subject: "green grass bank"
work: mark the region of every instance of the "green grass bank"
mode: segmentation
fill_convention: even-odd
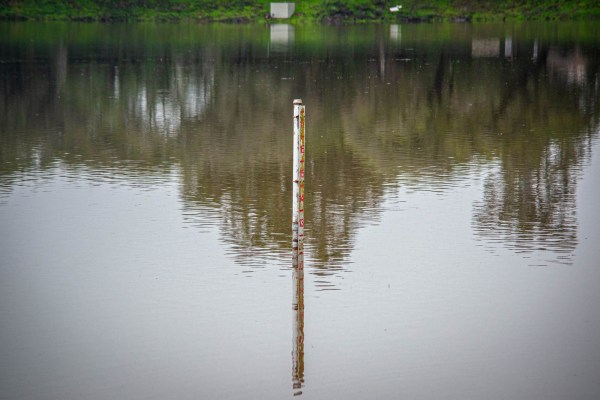
[[[600,19],[600,0],[564,0],[560,1],[538,0],[297,0],[295,15],[287,21],[294,23],[340,23],[373,22],[469,21],[528,20],[567,20]],[[133,21],[148,20],[193,20],[201,22],[255,22],[269,19],[270,1],[264,0],[62,0],[0,0],[0,19],[9,20]],[[390,12],[390,6],[402,5],[399,12]]]

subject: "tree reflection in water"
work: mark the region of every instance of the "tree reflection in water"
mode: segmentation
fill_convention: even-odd
[[[23,170],[48,168],[57,160],[74,167],[83,166],[130,176],[180,176],[183,214],[190,224],[218,228],[232,255],[246,265],[260,266],[268,259],[287,266],[289,250],[291,155],[290,100],[301,96],[312,110],[307,125],[309,152],[306,168],[311,200],[306,206],[306,246],[315,274],[328,275],[346,267],[358,227],[378,222],[387,193],[400,186],[442,191],[454,185],[474,163],[487,172],[482,199],[473,206],[472,228],[482,240],[499,241],[518,252],[544,248],[558,254],[557,260],[568,263],[577,244],[576,189],[578,174],[590,156],[590,141],[598,134],[598,60],[595,43],[586,37],[576,42],[567,28],[550,37],[548,32],[513,28],[508,36],[503,27],[445,26],[403,28],[401,39],[389,36],[384,27],[324,27],[307,32],[297,27],[292,44],[276,52],[268,47],[269,30],[262,27],[167,26],[126,27],[85,26],[35,32],[35,42],[15,24],[2,27],[0,112],[3,185]]]

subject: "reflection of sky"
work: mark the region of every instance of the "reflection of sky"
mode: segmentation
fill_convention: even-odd
[[[181,215],[180,176],[174,171],[167,180],[150,184],[123,176],[119,181],[90,169],[70,170],[59,166],[39,176],[32,172],[27,180],[14,183],[0,205],[2,228],[11,232],[0,239],[0,313],[4,322],[0,331],[1,370],[0,383],[8,398],[145,398],[156,395],[168,397],[180,390],[191,397],[239,398],[251,393],[266,399],[286,397],[290,392],[290,333],[293,324],[290,314],[291,272],[263,258],[263,269],[248,268],[229,256],[216,225],[192,228]],[[598,303],[599,216],[597,211],[599,159],[593,157],[577,187],[581,239],[572,266],[529,267],[532,260],[498,245],[493,251],[479,246],[471,228],[471,205],[480,198],[486,172],[485,167],[442,191],[420,190],[418,186],[403,185],[386,193],[378,223],[357,229],[348,271],[322,280],[309,260],[306,264],[304,346],[305,358],[303,397],[318,398],[317,393],[337,393],[345,398],[394,397],[400,388],[410,398],[442,393],[471,394],[486,398],[525,397],[563,398],[568,395],[597,393],[597,368],[600,322],[592,306]],[[534,253],[530,256],[543,258],[548,253]],[[592,153],[600,151],[597,138]],[[28,385],[18,383],[27,375]]]
[[[590,157],[589,164],[586,163],[580,184],[577,187],[576,197],[577,203],[577,213],[579,217],[579,228],[578,232],[580,239],[580,243],[575,253],[577,265],[587,266],[594,269],[600,259],[600,237],[600,212],[598,212],[598,199],[600,199],[600,169],[600,127],[596,129],[597,136],[591,146],[592,157]]]
[[[312,386],[325,387],[344,398],[360,398],[362,394],[377,398],[392,398],[399,394],[408,398],[453,398],[544,398],[559,399],[577,394],[584,398],[593,397],[600,387],[595,378],[598,373],[600,320],[594,308],[599,296],[600,271],[596,265],[600,255],[597,203],[600,162],[596,157],[578,186],[578,211],[582,220],[580,227],[582,239],[575,256],[575,268],[562,266],[528,267],[535,258],[545,259],[545,253],[532,253],[528,259],[498,244],[492,253],[486,247],[475,247],[469,205],[479,199],[484,179],[473,178],[472,185],[454,188],[439,196],[431,196],[427,192],[399,190],[398,200],[387,199],[379,226],[359,230],[352,258],[352,272],[337,280],[341,290],[319,297],[308,296],[306,319],[306,348],[313,367],[306,368],[307,394]],[[325,382],[319,375],[336,367],[342,360],[344,367],[344,379]],[[369,355],[345,350],[369,347]],[[592,153],[597,154],[600,149],[597,139]],[[384,382],[394,382],[393,388]],[[380,385],[369,385],[376,380]],[[365,384],[347,384],[359,381]]]
[[[3,234],[0,239],[0,315],[3,321],[0,331],[0,384],[4,398],[88,399],[170,397],[177,393],[203,398],[222,398],[233,376],[253,379],[238,381],[229,396],[236,397],[237,390],[248,393],[266,375],[279,380],[288,390],[289,364],[289,282],[276,268],[249,285],[246,277],[224,253],[215,231],[200,233],[187,229],[180,212],[177,174],[171,177],[172,181],[140,184],[123,177],[117,181],[94,178],[95,171],[73,171],[57,168],[41,176],[17,183],[0,207]],[[247,370],[247,360],[265,360],[254,372]]]

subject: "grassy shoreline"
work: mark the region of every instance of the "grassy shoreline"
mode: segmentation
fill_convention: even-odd
[[[569,20],[600,19],[600,2],[593,0],[564,0],[560,1],[538,0],[327,0],[302,0],[296,2],[296,14],[291,18],[283,21],[291,23],[336,23],[452,21],[457,22],[515,20]],[[202,22],[220,22],[239,23],[269,20],[270,1],[263,0],[98,0],[0,0],[0,19],[7,20],[114,21],[169,21],[188,20]],[[389,7],[402,3],[401,12],[391,13]]]

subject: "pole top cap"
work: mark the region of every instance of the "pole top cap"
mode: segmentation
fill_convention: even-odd
[[[302,105],[302,99],[294,99],[293,104],[296,105]]]

